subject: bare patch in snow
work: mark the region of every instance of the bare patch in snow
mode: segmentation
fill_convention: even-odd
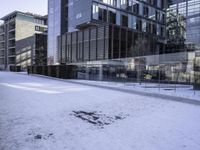
[[[28,141],[35,141],[39,140],[37,141],[42,140],[55,140],[55,138],[54,134],[50,132],[51,133],[45,132],[40,132],[40,130],[33,130],[29,132],[28,135]]]
[[[121,114],[113,116],[109,116],[101,113],[103,112],[99,111],[101,112],[92,111],[94,112],[78,111],[73,111],[73,114],[72,115],[84,121],[94,125],[97,126],[101,127],[102,129],[105,125],[109,125],[114,123],[114,122],[118,120],[122,120],[126,118],[126,117],[130,115],[125,114],[127,115],[125,115],[121,113]]]

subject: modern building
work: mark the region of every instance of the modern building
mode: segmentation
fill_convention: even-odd
[[[89,72],[95,68],[97,73],[101,72],[99,76],[102,77],[104,66],[110,67],[110,71],[113,68],[126,68],[127,58],[133,58],[129,60],[133,66],[133,61],[136,65],[144,60],[143,56],[158,55],[165,49],[166,37],[165,25],[166,11],[167,4],[165,0],[90,0],[80,0],[76,1],[72,0],[60,0],[59,2],[54,0],[49,0],[49,16],[48,52],[49,64],[73,64],[78,66],[78,68],[84,68],[85,64],[90,64],[84,72]],[[130,69],[138,69],[138,64]]]
[[[148,78],[151,82],[155,81],[170,82],[179,82],[190,83],[194,82],[194,65],[195,51],[198,50],[198,35],[200,31],[198,22],[199,10],[199,0],[111,0],[60,0],[59,2],[54,0],[49,0],[49,12],[51,19],[49,15],[49,24],[52,23],[49,31],[59,31],[50,33],[48,44],[55,49],[48,49],[49,53],[49,58],[54,58],[51,64],[73,65],[77,67],[77,78],[101,80],[120,79],[131,79],[140,81]],[[57,43],[53,45],[52,40]],[[196,35],[196,39],[191,37]]]
[[[29,13],[25,13],[17,11],[15,11],[11,13],[1,18],[1,19],[4,23],[0,26],[0,68],[3,69],[9,70],[11,66],[19,66],[23,69],[25,69],[30,65],[38,64],[45,65],[47,60],[47,16],[42,16]]]
[[[118,26],[120,28],[129,29],[138,32],[143,33],[147,35],[151,35],[153,37],[157,37],[158,39],[157,49],[159,49],[159,46],[163,46],[165,34],[165,16],[166,0],[153,0],[149,1],[131,0],[81,0],[77,1],[71,0],[61,0],[57,1],[53,0],[49,0],[49,17],[48,48],[48,56],[50,59],[54,57],[55,63],[53,60],[53,64],[60,63],[61,57],[64,57],[61,52],[59,47],[60,45],[58,37],[60,35],[64,35],[67,31],[67,33],[71,32],[82,31],[81,32],[90,28],[108,25]],[[120,30],[119,35],[121,37],[121,29]],[[62,44],[67,42],[62,41]],[[86,51],[90,51],[89,49]]]

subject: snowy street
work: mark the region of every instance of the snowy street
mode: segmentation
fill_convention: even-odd
[[[165,100],[157,98],[147,97],[84,85],[76,84],[21,74],[5,72],[0,72],[0,150],[200,150],[200,106],[179,102]]]

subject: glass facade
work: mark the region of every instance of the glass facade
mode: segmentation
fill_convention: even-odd
[[[170,0],[169,2],[168,15],[170,18],[170,14],[176,16],[178,19],[179,17],[179,24],[182,24],[178,27],[181,29],[182,27],[182,31],[180,31],[180,33],[184,39],[185,45],[195,46],[198,50],[200,46],[200,0]]]
[[[58,37],[61,33],[61,0],[48,0],[48,64],[55,64],[59,62],[58,57]]]

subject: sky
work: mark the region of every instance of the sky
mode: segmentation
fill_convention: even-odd
[[[1,1],[0,8],[0,18],[16,10],[24,12],[29,12],[42,15],[46,15],[47,13],[47,0],[0,0]]]

